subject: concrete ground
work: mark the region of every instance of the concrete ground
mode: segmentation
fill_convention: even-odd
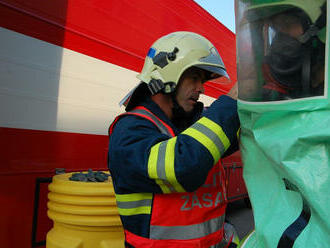
[[[240,239],[240,240],[246,236],[248,234],[254,229],[254,225],[253,214],[252,209],[248,207],[244,200],[238,200],[227,205],[226,218],[229,222],[235,226],[237,232]]]

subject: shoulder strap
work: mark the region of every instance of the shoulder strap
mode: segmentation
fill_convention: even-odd
[[[159,130],[162,134],[165,134],[169,136],[174,137],[175,135],[173,129],[168,125],[151,112],[151,111],[144,107],[140,106],[138,106],[131,111],[124,113],[116,117],[116,118],[111,125],[109,129],[109,134],[110,136],[116,123],[119,119],[121,117],[127,115],[134,115],[147,119],[153,123]]]

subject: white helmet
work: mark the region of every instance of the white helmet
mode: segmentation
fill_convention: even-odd
[[[141,88],[148,89],[152,95],[156,94],[160,92],[166,93],[170,93],[174,91],[178,83],[180,78],[184,71],[191,67],[197,67],[207,71],[207,80],[208,80],[224,76],[229,78],[225,67],[220,55],[211,42],[201,35],[191,32],[182,31],[180,32],[174,32],[164,36],[155,41],[149,50],[141,73],[136,77],[143,82],[130,92],[121,102],[127,105],[127,102],[132,100],[133,94],[136,95],[135,91],[139,89],[140,93],[142,92]]]

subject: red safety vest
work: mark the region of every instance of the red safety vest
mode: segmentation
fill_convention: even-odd
[[[228,241],[223,241],[224,233],[224,223],[227,200],[225,192],[225,172],[223,167],[219,161],[209,172],[206,182],[197,191],[190,193],[154,194],[151,214],[150,231],[150,238],[141,237],[125,230],[126,241],[135,247],[149,248],[154,247],[160,248],[165,247],[177,248],[212,247],[220,248],[228,246]],[[138,107],[129,112],[124,113],[117,117],[110,127],[109,132],[110,136],[115,124],[122,115],[136,115],[147,119],[156,125],[161,132],[173,137],[175,136],[174,132],[170,126],[165,123],[147,109],[143,107]]]

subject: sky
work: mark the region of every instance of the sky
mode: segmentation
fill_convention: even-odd
[[[234,4],[235,0],[193,0],[197,3],[207,11],[218,20],[230,30],[235,33],[235,15]]]

